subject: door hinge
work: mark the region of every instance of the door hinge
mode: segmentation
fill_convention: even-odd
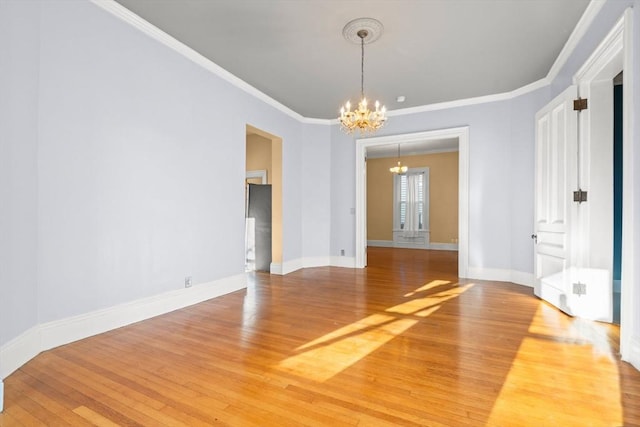
[[[577,98],[579,99],[575,99],[573,103],[573,107],[574,111],[578,111],[579,112],[588,108],[588,99],[586,98]]]
[[[573,294],[580,295],[586,295],[587,291],[587,286],[585,283],[581,283],[579,282],[577,283],[573,283]]]
[[[579,203],[587,202],[587,191],[584,191],[580,189],[578,190],[573,192],[573,201]]]

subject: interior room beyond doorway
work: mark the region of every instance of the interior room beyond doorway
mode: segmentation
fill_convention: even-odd
[[[367,245],[372,246],[426,249],[458,250],[458,146],[457,139],[426,143],[397,145],[398,152],[403,155],[389,156],[390,152],[396,150],[396,145],[377,147],[368,150],[366,168],[367,184]],[[390,172],[390,167],[396,165],[398,161],[408,168],[407,172],[398,174]],[[415,211],[416,221],[414,227],[406,221],[411,217],[410,210]],[[418,178],[412,181],[411,176]]]

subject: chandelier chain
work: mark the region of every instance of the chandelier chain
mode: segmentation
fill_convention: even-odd
[[[365,37],[361,36],[361,98],[364,98],[364,38]]]

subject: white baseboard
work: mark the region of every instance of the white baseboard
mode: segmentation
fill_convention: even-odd
[[[393,241],[385,240],[367,240],[367,246],[376,247],[394,247],[394,243]]]
[[[487,280],[509,282],[529,287],[533,287],[534,281],[534,277],[532,273],[521,272],[513,270],[469,267],[468,272],[468,278],[470,279]]]
[[[332,256],[330,257],[314,257],[302,258],[285,262],[281,264],[271,264],[271,274],[285,275],[299,269],[326,266],[331,266],[349,268],[355,268],[355,258],[342,256]],[[529,287],[533,287],[534,283],[534,277],[532,273],[527,273],[513,270],[469,267],[468,274],[468,278],[472,279],[510,282]],[[436,243],[437,247],[429,249],[438,250],[458,250],[456,244]],[[392,241],[368,241],[368,246],[376,246],[369,244],[372,242],[385,244],[387,242],[393,245]],[[452,245],[456,247],[456,249],[451,249]]]
[[[330,259],[330,266],[338,267],[351,268],[355,268],[355,257],[337,256],[331,256]]]
[[[458,251],[458,244],[452,243],[439,243],[433,242],[429,243],[427,249],[421,245],[408,243],[396,243],[392,241],[386,240],[367,240],[367,246],[376,247],[383,247],[410,248],[434,250],[441,250]]]
[[[428,246],[425,246],[425,243],[400,242],[393,242],[393,246],[391,246],[395,248],[406,249],[420,249],[425,250],[429,249]]]
[[[511,282],[521,285],[533,288],[535,283],[535,278],[533,273],[529,273],[511,270]]]
[[[431,250],[439,250],[454,251],[458,251],[458,244],[454,243],[444,243],[430,242],[429,245],[428,249]]]
[[[39,326],[34,326],[8,342],[0,348],[0,358],[2,361],[0,376],[1,380],[5,378],[29,360],[34,357],[42,351],[41,338],[40,330]]]
[[[4,384],[2,379],[0,379],[0,414],[3,410],[4,394]]]
[[[270,274],[285,275],[304,268],[308,268],[330,266],[353,268],[355,267],[355,258],[342,256],[321,256],[317,257],[308,257],[284,262],[281,264],[277,264],[271,263]]]
[[[329,257],[309,257],[305,258],[301,258],[289,261],[286,261],[281,264],[276,264],[272,263],[270,271],[271,274],[281,275],[285,275],[303,268],[307,268],[325,266],[329,265]]]
[[[247,280],[245,273],[235,276],[195,285],[190,288],[181,289],[92,312],[39,325],[32,328],[9,342],[0,348],[0,356],[3,362],[0,378],[5,378],[40,352],[62,345],[137,322],[205,301],[222,295],[246,288]]]
[[[319,256],[317,257],[307,257],[302,259],[303,268],[308,268],[328,266],[331,264],[331,256]]]
[[[283,273],[283,264],[281,263],[273,263],[273,261],[270,265],[270,274],[282,275]]]
[[[622,360],[626,361],[632,365],[638,370],[640,370],[640,337],[632,337],[630,343],[630,348],[628,354],[628,358],[627,355],[623,355]]]

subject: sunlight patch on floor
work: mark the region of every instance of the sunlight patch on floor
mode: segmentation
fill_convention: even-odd
[[[405,297],[409,297],[414,295],[417,293],[426,291],[436,287],[446,285],[451,283],[450,281],[440,280],[434,280],[430,282],[419,288],[404,295]]]
[[[378,326],[346,336],[332,343],[317,347],[287,359],[279,364],[280,368],[292,373],[317,381],[322,382],[327,380],[360,360],[414,325],[419,321],[411,319],[398,319],[390,322],[386,322]]]
[[[374,314],[344,327],[335,330],[317,339],[303,345],[297,348],[298,351],[307,349],[337,340],[359,332],[391,322],[396,319],[393,316],[381,314]]]
[[[601,327],[597,323],[569,317],[541,302],[529,329],[530,335],[523,339],[493,408],[487,425],[604,425],[617,426],[623,424],[623,411],[620,399],[620,385],[618,379],[618,369],[610,351],[604,351]],[[593,381],[593,372],[583,376],[580,366],[591,365],[592,370],[601,373],[599,381]],[[544,383],[544,393],[538,391]],[[584,401],[590,402],[586,411]]]
[[[615,360],[616,355],[613,354],[609,341],[608,334],[608,330],[606,325],[592,321],[566,315],[559,313],[557,309],[543,302],[538,309],[532,323],[529,328],[529,333],[551,337],[554,339],[577,344],[588,344],[592,346],[593,353],[597,356],[601,355],[607,357],[611,360]],[[561,337],[557,336],[561,330]]]
[[[403,314],[415,314],[431,307],[437,306],[450,299],[455,298],[473,286],[473,284],[469,284],[457,287],[433,294],[423,298],[417,298],[395,306],[385,310],[388,312]]]
[[[319,382],[326,381],[359,361],[436,311],[448,300],[455,298],[475,285],[468,284],[463,286],[455,287],[421,298],[416,298],[401,304],[386,309],[384,313],[377,313],[330,332],[297,348],[296,351],[301,352],[284,360],[278,364],[277,368]],[[436,280],[425,285],[404,296],[406,297],[423,293],[436,287],[448,284],[451,282]]]

